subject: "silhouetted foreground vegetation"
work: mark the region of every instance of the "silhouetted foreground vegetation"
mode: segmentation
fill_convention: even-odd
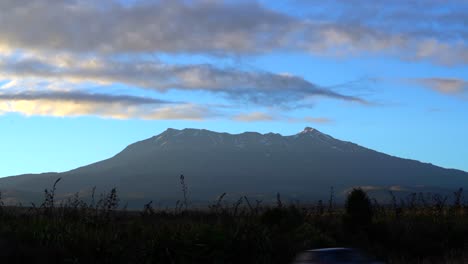
[[[449,205],[446,198],[435,195],[414,194],[406,199],[384,206],[370,200],[362,190],[356,189],[350,193],[345,207],[334,207],[332,198],[325,206],[322,202],[308,206],[284,204],[278,194],[276,205],[262,206],[260,201],[251,201],[246,197],[242,197],[235,203],[224,201],[224,194],[207,209],[190,209],[186,195],[187,189],[184,185],[184,200],[171,209],[154,209],[151,203],[146,204],[141,211],[130,211],[119,207],[119,200],[115,189],[95,201],[85,202],[77,196],[59,205],[54,199],[55,185],[53,189],[45,192],[43,205],[28,207],[0,207],[0,258],[9,262],[46,263],[289,263],[298,251],[312,248],[346,246],[362,248],[387,263],[463,263],[468,237],[468,206],[462,202],[462,191],[456,192],[453,201]]]

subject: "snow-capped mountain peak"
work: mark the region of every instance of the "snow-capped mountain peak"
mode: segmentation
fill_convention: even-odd
[[[299,133],[300,134],[313,134],[320,133],[317,129],[310,127],[305,127],[304,130]]]

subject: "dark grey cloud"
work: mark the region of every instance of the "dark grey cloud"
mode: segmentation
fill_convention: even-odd
[[[141,88],[159,91],[164,91],[174,89],[188,91],[203,91],[222,94],[233,100],[238,100],[261,105],[269,105],[276,104],[289,106],[294,105],[302,105],[304,100],[319,96],[364,104],[369,104],[366,100],[355,96],[347,95],[317,85],[297,76],[259,71],[245,71],[234,68],[220,68],[209,64],[173,65],[158,62],[140,61],[123,61],[103,59],[81,60],[77,58],[71,59],[71,63],[61,59],[57,61],[37,58],[6,58],[0,62],[0,75],[19,78],[33,77],[51,80],[68,80],[76,82],[119,83]]]
[[[294,19],[286,15],[269,10],[254,2],[243,1],[235,3],[220,1],[196,1],[192,2],[179,0],[139,1],[129,5],[123,5],[116,1],[78,1],[44,0],[28,1],[6,0],[0,2],[0,33],[4,42],[9,46],[28,49],[63,50],[74,52],[120,53],[135,53],[145,52],[231,54],[255,53],[281,46],[281,42],[285,35],[289,34],[294,23]]]
[[[17,49],[38,52],[66,52],[104,55],[165,53],[172,54],[248,55],[280,51],[291,51],[310,52],[314,54],[347,56],[365,53],[390,55],[408,60],[427,60],[438,64],[461,65],[468,63],[468,52],[467,1],[447,1],[430,0],[426,1],[370,1],[361,0],[341,1],[290,1],[295,4],[302,2],[307,16],[296,16],[272,9],[253,1],[197,1],[165,0],[155,1],[143,0],[124,5],[115,0],[89,1],[38,0],[34,1],[5,0],[0,2],[0,50]]]
[[[36,100],[59,101],[73,101],[78,102],[101,103],[119,103],[127,105],[152,105],[175,104],[178,102],[167,101],[151,98],[126,95],[115,95],[90,93],[75,91],[71,92],[59,91],[24,91],[26,92],[14,93],[0,93],[0,100],[4,101],[8,100],[15,101],[32,101]]]

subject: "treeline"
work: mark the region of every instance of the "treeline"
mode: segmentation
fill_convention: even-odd
[[[387,263],[466,263],[468,235],[468,206],[463,199],[463,190],[458,190],[452,199],[435,194],[413,194],[404,199],[392,198],[392,203],[383,205],[372,199],[362,189],[355,189],[349,193],[344,207],[335,207],[332,195],[328,202],[304,205],[298,203],[290,204],[283,202],[279,193],[275,205],[262,205],[262,202],[243,197],[234,202],[224,201],[225,193],[205,209],[194,209],[189,206],[188,189],[181,176],[182,198],[173,208],[157,209],[150,202],[143,206],[141,211],[131,211],[121,206],[116,189],[86,202],[76,195],[64,202],[55,202],[55,192],[59,179],[51,189],[44,192],[44,200],[41,204],[24,207],[5,207],[0,201],[0,258],[6,262],[43,263],[290,263],[297,253],[306,249],[326,247],[354,247],[362,249],[378,259]]]

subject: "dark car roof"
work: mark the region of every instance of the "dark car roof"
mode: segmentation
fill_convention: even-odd
[[[297,263],[309,263],[306,261],[320,262],[325,260],[330,261],[333,263],[371,263],[372,259],[359,249],[353,248],[337,247],[332,248],[327,248],[313,249],[307,250],[302,252],[302,254],[297,256]]]
[[[335,251],[339,251],[346,250],[353,251],[356,249],[350,248],[342,248],[336,247],[338,248],[326,248],[316,249],[306,250],[309,252],[324,252]]]

